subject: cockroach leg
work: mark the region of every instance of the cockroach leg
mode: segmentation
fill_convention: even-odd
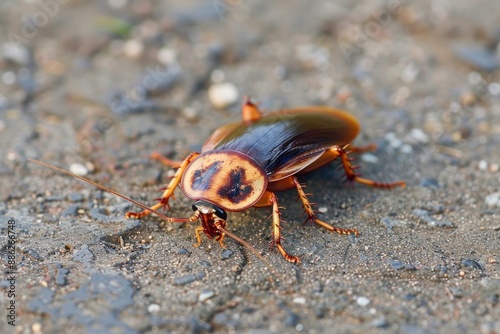
[[[312,206],[307,197],[306,193],[304,192],[300,183],[296,177],[293,177],[293,183],[296,188],[303,205],[304,210],[308,216],[308,221],[312,221],[332,232],[340,234],[353,234],[358,237],[358,233],[357,229],[345,229],[339,228],[332,226],[325,222],[317,218],[316,213],[312,208]]]
[[[187,157],[183,160],[175,174],[166,188],[160,199],[158,203],[149,208],[153,210],[158,210],[163,207],[169,207],[168,201],[173,194],[175,189],[179,183],[185,170],[191,161],[195,159],[200,153],[194,152]],[[148,215],[152,211],[144,210],[139,213],[131,212],[127,212],[125,216],[128,218],[138,219]]]
[[[225,237],[225,233],[221,233],[216,239],[219,243],[220,246],[224,249],[228,248],[227,247],[227,246],[224,242]]]
[[[150,158],[154,160],[156,160],[169,167],[175,168],[179,168],[182,164],[183,161],[172,160],[166,157],[158,152],[153,152],[150,154]]]
[[[200,226],[201,227],[196,228],[195,231],[197,242],[197,243],[192,246],[196,247],[199,247],[201,245],[202,241],[201,237],[201,233],[204,232],[204,228]]]
[[[358,147],[356,146],[352,146],[352,145],[348,147],[350,153],[362,153],[367,152],[374,151],[377,149],[377,145],[375,144],[369,144],[367,145]]]
[[[270,201],[272,204],[272,240],[271,244],[276,246],[281,255],[289,262],[296,264],[300,264],[300,259],[296,256],[291,255],[287,253],[287,252],[284,248],[281,243],[282,238],[281,235],[281,231],[282,227],[280,225],[281,221],[280,216],[278,203],[276,195],[274,193],[270,193]]]
[[[355,167],[351,163],[351,159],[349,158],[345,148],[338,146],[332,146],[329,150],[338,155],[341,159],[343,168],[345,172],[348,181],[353,181],[370,186],[389,189],[399,186],[404,187],[406,186],[405,182],[401,181],[389,182],[380,182],[360,177],[360,175],[355,172]]]

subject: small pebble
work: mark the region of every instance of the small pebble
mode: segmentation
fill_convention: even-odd
[[[144,51],[144,47],[143,43],[137,40],[133,39],[131,39],[124,43],[123,48],[124,55],[130,58],[135,59],[139,58],[143,53]]]
[[[210,290],[205,290],[201,292],[198,298],[199,301],[202,302],[203,302],[209,299],[215,295],[214,291]]]
[[[492,173],[496,173],[500,169],[500,165],[497,163],[492,163],[489,168],[489,171]]]
[[[156,313],[160,311],[160,306],[157,304],[150,304],[148,307],[148,312],[151,313]]]
[[[69,195],[68,198],[69,201],[74,203],[77,202],[82,202],[85,198],[83,194],[81,193],[73,193]]]
[[[183,248],[179,248],[177,251],[177,254],[180,255],[189,255],[190,253],[187,249]]]
[[[478,45],[456,45],[453,50],[456,56],[464,62],[469,64],[480,70],[488,72],[492,72],[498,67],[500,63],[496,56],[492,51],[485,47]]]
[[[28,65],[30,61],[30,51],[26,46],[20,43],[13,41],[11,42],[7,42],[2,44],[1,53],[4,58],[9,60],[19,65]]]
[[[479,170],[484,171],[486,171],[488,169],[488,165],[487,161],[483,160],[480,160],[478,166]]]
[[[363,307],[364,307],[370,304],[371,301],[366,297],[361,296],[356,299],[357,304]]]
[[[432,188],[436,189],[440,187],[439,185],[439,181],[437,179],[433,178],[425,178],[427,179],[423,179],[420,183],[421,186],[428,188]]]
[[[424,144],[429,142],[429,136],[422,130],[418,128],[413,128],[409,133],[407,137],[409,140],[415,143],[424,143]]]
[[[395,260],[391,262],[391,268],[397,270],[401,270],[405,268],[406,266],[403,262]]]
[[[211,263],[205,260],[201,260],[198,262],[201,267],[208,268],[212,266]]]
[[[75,163],[70,165],[69,170],[73,173],[79,176],[84,176],[88,174],[88,170],[84,165],[77,163]]]
[[[221,256],[223,260],[224,260],[228,259],[234,255],[234,252],[232,250],[228,249],[224,249],[222,252],[222,256]]]
[[[164,65],[168,65],[175,64],[177,60],[177,52],[173,49],[167,48],[163,48],[159,50],[157,55],[157,59],[160,63]]]
[[[208,97],[213,106],[220,109],[224,109],[237,102],[239,98],[239,93],[235,85],[228,83],[218,83],[210,86],[208,93]]]
[[[306,303],[306,299],[303,297],[294,297],[293,299],[293,303],[296,304],[304,305]]]
[[[402,141],[398,138],[397,137],[395,133],[390,132],[386,134],[385,138],[392,147],[397,148],[402,145]]]
[[[484,270],[483,269],[479,263],[473,260],[469,259],[462,259],[461,264],[464,266],[469,267],[480,270]]]
[[[319,207],[318,210],[320,213],[324,213],[328,212],[328,208],[326,207]]]
[[[407,154],[411,154],[413,151],[413,150],[412,146],[407,144],[403,144],[400,148],[401,153]]]
[[[365,153],[361,155],[361,160],[367,163],[370,163],[375,164],[379,162],[379,158],[375,155],[371,153]]]
[[[180,286],[189,284],[195,281],[203,279],[205,277],[205,273],[203,272],[199,272],[195,274],[190,274],[173,278],[173,285],[175,285]]]
[[[58,268],[56,275],[55,281],[58,286],[63,286],[67,284],[66,276],[70,273],[69,269],[65,268],[63,268],[62,266]]]
[[[500,207],[500,192],[495,192],[497,193],[493,193],[486,196],[485,201],[486,205],[491,208]]]
[[[42,325],[39,323],[34,323],[31,327],[32,333],[36,334],[41,333],[42,333]]]

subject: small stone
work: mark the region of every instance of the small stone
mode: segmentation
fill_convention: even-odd
[[[39,323],[34,323],[31,327],[32,333],[36,334],[41,333],[42,333],[42,325]]]
[[[222,252],[222,259],[224,260],[228,259],[234,255],[234,252],[232,250],[228,249],[224,249]]]
[[[189,255],[190,253],[187,249],[183,248],[179,248],[177,251],[177,254],[180,255]]]
[[[396,270],[400,270],[405,269],[406,265],[402,262],[396,260],[391,262],[391,268]]]
[[[493,72],[499,65],[499,61],[494,53],[489,49],[483,46],[477,45],[456,45],[453,50],[456,56],[464,62],[480,70],[488,72]]]
[[[13,42],[9,42],[3,43],[1,51],[3,57],[19,65],[28,65],[30,61],[30,52],[28,48],[22,43],[11,41]]]
[[[191,121],[189,122],[194,122],[198,121],[199,117],[199,113],[198,112],[195,108],[188,107],[184,109],[183,108],[182,114],[186,120]]]
[[[488,162],[484,160],[480,160],[478,166],[479,170],[484,171],[486,171],[488,168]]]
[[[407,154],[411,154],[413,151],[413,150],[412,146],[407,144],[403,144],[400,148],[401,153]]]
[[[124,43],[123,48],[124,55],[130,58],[135,59],[139,58],[143,53],[144,49],[144,46],[142,42],[134,39],[131,39]]]
[[[237,102],[239,97],[239,93],[235,85],[228,83],[218,83],[210,86],[208,93],[208,97],[213,106],[220,109],[223,109]]]
[[[294,297],[293,300],[292,300],[294,304],[298,304],[303,305],[306,303],[306,299],[303,297]]]
[[[370,304],[371,300],[366,297],[362,296],[356,299],[357,304],[363,307],[364,307]]]
[[[385,135],[385,138],[392,147],[397,148],[400,146],[401,146],[402,142],[399,138],[397,138],[396,134],[392,132],[390,132]]]
[[[175,64],[177,60],[177,53],[175,50],[168,48],[163,48],[158,51],[157,58],[160,63],[164,65],[168,65]]]
[[[202,302],[203,302],[209,299],[215,295],[214,291],[210,290],[205,290],[201,292],[198,298],[199,301]]]
[[[464,266],[469,267],[480,270],[484,270],[483,269],[479,263],[473,260],[469,259],[462,259],[461,264]]]
[[[328,212],[328,208],[326,207],[319,207],[318,210],[320,213],[324,213]]]
[[[84,201],[85,197],[83,194],[79,193],[73,193],[69,195],[68,198],[69,201],[74,203],[79,202],[80,202]]]
[[[500,207],[500,192],[495,192],[497,193],[488,194],[490,195],[486,196],[485,201],[486,205],[491,208]]]
[[[151,313],[156,313],[160,311],[160,306],[157,304],[153,304],[155,303],[148,305],[148,312]]]
[[[88,174],[88,170],[84,165],[77,163],[75,163],[70,165],[69,170],[73,173],[79,176],[84,176]]]
[[[371,153],[365,153],[361,155],[361,160],[367,163],[375,164],[379,162],[379,158],[375,155]]]

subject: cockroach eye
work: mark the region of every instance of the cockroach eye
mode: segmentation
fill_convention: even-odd
[[[227,218],[227,213],[222,209],[214,205],[213,206],[214,212],[216,216],[224,220],[228,219]]]

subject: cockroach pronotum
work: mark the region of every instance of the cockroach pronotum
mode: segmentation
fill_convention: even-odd
[[[351,146],[360,129],[358,121],[350,114],[341,110],[319,106],[282,110],[263,115],[255,104],[246,98],[242,108],[242,121],[225,125],[217,129],[205,142],[200,153],[194,152],[190,154],[182,161],[173,161],[155,152],[151,156],[168,166],[179,168],[154,206],[148,207],[114,191],[81,177],[77,178],[129,201],[144,209],[141,213],[127,212],[125,217],[139,219],[153,212],[167,222],[192,222],[200,220],[202,224],[196,230],[197,246],[201,245],[201,235],[202,231],[210,240],[214,238],[225,248],[224,239],[227,235],[247,245],[245,241],[240,239],[226,229],[227,212],[239,212],[252,207],[272,207],[272,237],[271,246],[275,246],[283,257],[288,261],[296,264],[300,263],[299,257],[289,254],[282,245],[281,222],[277,197],[275,192],[296,188],[309,222],[317,224],[334,233],[359,235],[357,229],[346,229],[335,227],[319,219],[300,183],[297,176],[315,170],[339,157],[348,182],[356,182],[375,187],[388,188],[406,185],[403,181],[387,183],[374,181],[360,176],[351,162],[349,154],[374,149],[374,145],[358,148]],[[194,213],[191,217],[183,218],[168,217],[157,210],[169,208],[169,201],[178,185],[184,194],[195,202],[192,207]],[[76,177],[74,174],[45,163],[30,159],[32,161]]]

